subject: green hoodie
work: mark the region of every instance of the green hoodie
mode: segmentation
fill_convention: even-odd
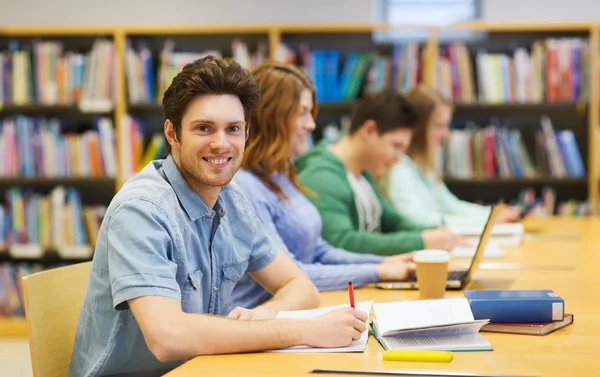
[[[423,249],[424,245],[421,233],[425,228],[399,215],[383,197],[374,183],[372,176],[366,172],[362,173],[371,184],[382,205],[381,232],[367,232],[359,230],[359,219],[353,190],[347,178],[347,172],[341,161],[326,148],[328,144],[322,142],[296,160],[296,166],[301,184],[314,192],[315,196],[307,195],[308,199],[317,207],[323,220],[322,238],[334,246],[358,253],[369,253],[381,255],[391,255]]]

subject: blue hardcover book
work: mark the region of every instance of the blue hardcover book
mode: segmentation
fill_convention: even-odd
[[[468,299],[473,315],[475,319],[488,319],[493,323],[544,323],[564,320],[564,300],[552,290],[465,290],[464,295]]]

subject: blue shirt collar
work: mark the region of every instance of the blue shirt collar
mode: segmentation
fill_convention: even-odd
[[[221,191],[213,209],[209,208],[189,185],[181,174],[175,163],[170,153],[165,160],[163,166],[163,170],[175,193],[183,208],[192,221],[194,221],[202,217],[213,217],[217,215],[221,217],[225,216],[225,211],[221,194],[229,188],[227,185],[222,187]]]

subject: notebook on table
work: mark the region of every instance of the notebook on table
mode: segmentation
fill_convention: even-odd
[[[368,325],[367,328],[361,335],[360,339],[352,342],[349,346],[336,348],[315,348],[307,346],[296,346],[278,350],[274,350],[270,352],[286,352],[309,353],[328,353],[351,352],[364,352],[366,348],[368,339]],[[331,306],[308,310],[282,311],[278,313],[275,319],[310,319],[327,313],[333,310],[350,306],[347,304],[342,305]],[[367,325],[370,321],[370,315],[373,301],[365,301],[363,302],[357,302],[355,305],[356,309],[366,312],[369,317],[367,321]]]

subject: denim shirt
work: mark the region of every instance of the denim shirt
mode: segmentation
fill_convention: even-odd
[[[375,255],[354,253],[334,247],[321,238],[322,220],[317,209],[292,183],[287,177],[273,175],[272,178],[287,196],[285,200],[265,185],[258,176],[241,168],[232,180],[251,194],[247,195],[263,225],[276,246],[291,258],[307,275],[320,291],[345,289],[350,280],[357,286],[379,281],[379,275],[376,264],[382,262],[383,257]],[[231,300],[223,309],[223,313],[227,313],[237,306],[252,308],[273,297],[247,274],[234,289]]]
[[[252,208],[235,184],[224,186],[213,209],[208,208],[200,198],[188,185],[170,156],[163,160],[152,161],[137,175],[127,182],[114,198],[108,208],[99,232],[88,285],[79,319],[69,373],[70,377],[118,375],[127,376],[159,376],[181,364],[186,360],[164,363],[157,360],[146,345],[139,326],[128,307],[128,300],[142,296],[165,296],[177,301],[185,313],[207,313],[218,315],[227,303],[234,287],[246,272],[259,270],[269,264],[275,257],[275,250]],[[199,338],[198,342],[212,340]]]

